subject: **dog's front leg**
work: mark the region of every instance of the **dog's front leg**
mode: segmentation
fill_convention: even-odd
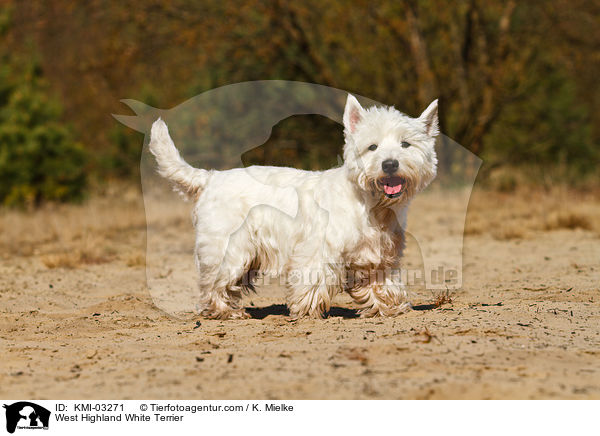
[[[362,276],[354,285],[346,289],[347,291],[359,306],[359,313],[361,317],[366,317],[385,316],[390,317],[397,316],[411,310],[412,306],[408,300],[406,289],[400,280],[394,280],[386,274],[371,274],[358,271],[357,275]]]
[[[290,311],[290,316],[295,319],[305,316],[316,318],[323,318],[324,314],[330,309],[334,287],[328,281],[336,280],[332,272],[325,268],[320,264],[315,262],[310,265],[303,265],[301,269],[295,269],[288,274],[287,281],[287,286],[289,290],[288,300],[287,304]]]

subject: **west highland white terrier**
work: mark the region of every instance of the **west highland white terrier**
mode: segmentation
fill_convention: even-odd
[[[172,182],[174,188],[195,201],[192,218],[195,229],[195,261],[199,275],[199,311],[202,316],[221,319],[250,317],[241,305],[242,292],[253,289],[252,277],[259,273],[283,276],[288,290],[287,304],[292,317],[310,316],[320,318],[329,310],[333,297],[344,290],[358,303],[361,317],[396,316],[411,309],[404,286],[393,272],[398,270],[403,249],[407,210],[410,200],[433,180],[436,174],[437,161],[434,146],[438,130],[437,99],[417,118],[412,118],[391,107],[372,107],[364,109],[352,95],[348,95],[343,117],[345,143],[343,165],[326,171],[305,171],[292,168],[259,166],[221,171],[194,168],[183,160],[169,135],[167,125],[159,118],[152,126],[149,147],[157,161],[159,174]],[[292,219],[278,209],[296,210]],[[290,196],[283,187],[292,187],[298,196]],[[282,207],[256,207],[262,204]]]

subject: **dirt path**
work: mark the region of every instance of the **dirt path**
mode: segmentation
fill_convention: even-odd
[[[0,396],[4,398],[137,398],[226,399],[266,398],[275,399],[554,398],[600,398],[600,228],[600,203],[597,196],[549,195],[526,193],[507,195],[480,192],[471,200],[464,249],[464,287],[452,295],[452,303],[431,309],[432,294],[415,291],[412,302],[420,309],[394,319],[355,319],[350,299],[340,296],[330,317],[324,320],[303,319],[291,323],[285,314],[283,289],[272,285],[245,301],[255,319],[240,321],[218,321],[172,318],[156,308],[146,288],[143,256],[145,223],[140,200],[134,193],[116,200],[92,200],[87,206],[49,209],[33,215],[6,211],[0,217],[3,235],[0,268],[0,341],[4,355],[0,363]],[[163,224],[166,244],[185,244],[190,236],[187,221],[180,218],[179,211],[155,219]],[[426,217],[408,217],[411,223],[430,226],[432,234],[444,234],[444,217],[431,214]],[[173,254],[185,258],[185,249]],[[414,253],[409,245],[407,259]]]

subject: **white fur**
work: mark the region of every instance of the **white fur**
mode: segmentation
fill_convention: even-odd
[[[160,118],[152,125],[150,151],[156,156],[159,174],[171,181],[177,189],[195,200],[193,220],[196,231],[195,260],[199,274],[200,314],[213,318],[239,318],[249,316],[240,305],[242,292],[253,287],[246,278],[249,270],[284,276],[289,290],[287,303],[292,317],[310,316],[321,317],[329,310],[334,294],[347,291],[359,305],[361,316],[394,316],[411,309],[403,285],[391,276],[390,269],[398,268],[402,252],[407,209],[410,199],[432,181],[436,173],[435,137],[438,133],[436,100],[417,118],[411,118],[392,108],[362,108],[355,98],[349,94],[343,118],[345,131],[344,165],[320,173],[280,167],[253,167],[219,171],[208,171],[191,167],[182,159],[169,136],[166,124]],[[400,164],[396,174],[407,181],[406,188],[398,198],[386,197],[377,181],[384,176],[382,161],[393,158]],[[379,145],[375,151],[368,150],[371,144]],[[407,148],[401,146],[402,140],[411,143]]]

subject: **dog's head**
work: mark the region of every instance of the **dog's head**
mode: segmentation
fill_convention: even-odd
[[[434,148],[435,138],[438,134],[437,100],[433,101],[425,111],[417,118],[412,118],[391,107],[371,107],[365,110],[352,95],[348,95],[343,118],[345,139],[344,156],[344,164],[348,169],[349,178],[364,191],[377,198],[378,202],[387,205],[406,202],[430,183],[436,175],[437,160]]]

